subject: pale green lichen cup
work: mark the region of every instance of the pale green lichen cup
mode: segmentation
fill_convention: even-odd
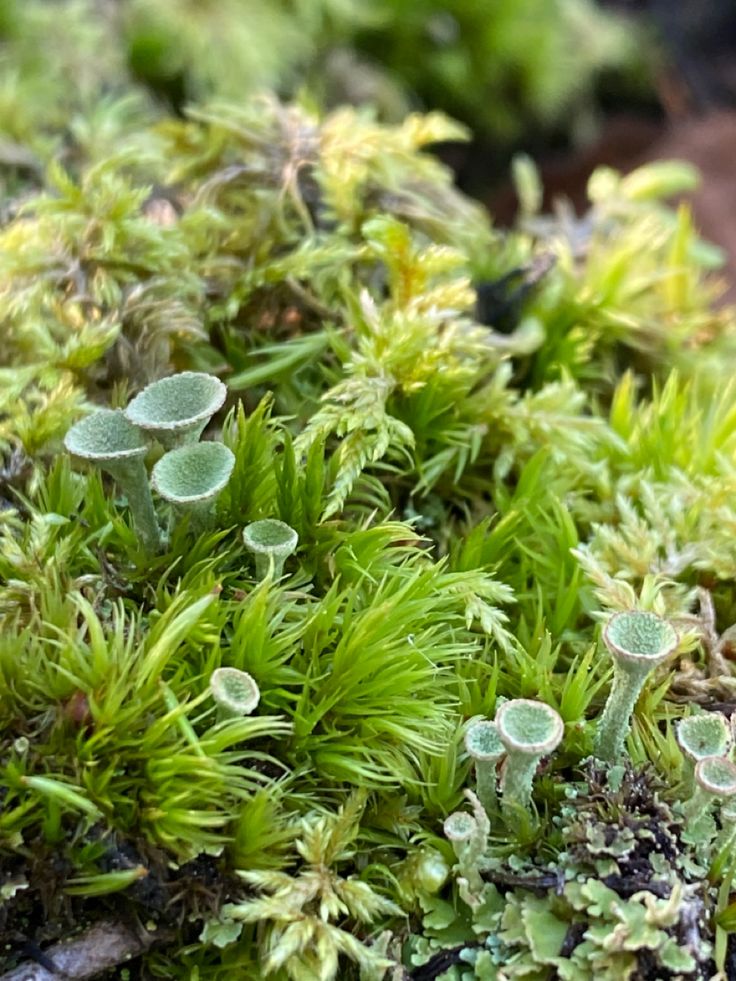
[[[186,371],[153,382],[140,392],[127,406],[125,413],[130,422],[155,437],[168,450],[197,441],[210,419],[223,406],[227,392],[226,386],[215,376],[199,372]]]
[[[507,754],[502,773],[501,786],[503,810],[507,818],[512,817],[522,809],[527,809],[530,804],[534,777],[540,760],[554,751],[562,740],[564,733],[564,724],[559,714],[551,707],[544,703],[528,699],[515,699],[504,703],[498,711],[495,720],[499,736]]]
[[[622,756],[633,710],[647,677],[653,669],[667,659],[676,649],[679,643],[677,632],[668,621],[653,613],[642,611],[627,611],[613,615],[604,629],[603,636],[604,642],[614,661],[614,679],[609,697],[597,727],[594,755],[601,760],[614,762]]]
[[[683,792],[691,796],[695,787],[694,777],[696,764],[701,760],[710,757],[721,757],[726,755],[731,747],[732,737],[731,729],[725,717],[719,712],[702,712],[680,720],[676,727],[676,737],[684,757],[682,776],[683,780]]]
[[[720,712],[705,712],[700,714],[690,716],[681,720],[677,725],[676,730],[677,741],[686,757],[696,763],[700,760],[709,757],[716,757],[725,756],[731,745],[731,732],[727,720]]]
[[[181,516],[190,514],[193,530],[200,533],[212,523],[215,499],[228,483],[235,464],[235,457],[227,447],[217,442],[201,442],[182,446],[167,453],[157,462],[152,471],[151,480],[154,488],[161,497],[174,506],[175,511]]]
[[[271,573],[275,579],[282,575],[286,559],[295,552],[298,544],[298,533],[285,522],[275,519],[264,519],[251,523],[243,529],[243,540],[246,547],[254,556],[257,577],[262,580]]]
[[[65,448],[75,456],[87,460],[110,473],[126,496],[136,530],[145,547],[150,550],[156,550],[160,544],[160,531],[152,501],[144,459],[147,452],[147,444],[141,431],[129,421],[120,409],[101,409],[82,419],[69,430],[64,439]]]
[[[210,690],[217,705],[219,720],[239,717],[251,714],[258,706],[260,699],[260,690],[257,684],[249,673],[230,667],[222,667],[214,671],[210,680]]]
[[[466,732],[464,740],[466,749],[475,766],[476,780],[476,793],[487,814],[492,815],[497,809],[496,769],[498,761],[506,754],[506,748],[501,740],[496,723],[485,719],[471,723]]]
[[[683,812],[687,820],[694,822],[699,822],[707,815],[716,801],[736,796],[736,765],[727,758],[713,756],[699,760],[695,767],[695,789],[690,799],[684,804]]]

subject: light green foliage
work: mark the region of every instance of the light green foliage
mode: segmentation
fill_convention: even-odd
[[[400,914],[400,908],[358,877],[341,875],[338,868],[353,857],[361,805],[358,798],[352,798],[334,818],[320,817],[302,821],[295,844],[301,859],[300,867],[294,876],[278,871],[241,871],[240,877],[261,894],[255,898],[224,906],[222,916],[238,923],[258,923],[264,934],[262,970],[267,976],[284,967],[290,977],[306,981],[329,981],[336,976],[341,954],[365,969],[373,969],[379,975],[393,963],[377,950],[373,951],[333,922],[347,916],[360,923],[369,924],[388,914]]]
[[[147,125],[105,102],[75,120],[70,155],[26,180],[0,224],[0,454],[0,858],[13,874],[2,879],[3,923],[16,930],[42,918],[41,897],[69,894],[73,926],[110,908],[161,921],[173,938],[144,959],[153,977],[222,980],[268,970],[276,979],[380,977],[392,960],[415,966],[442,955],[447,978],[537,977],[691,970],[691,957],[723,969],[732,871],[728,810],[712,806],[702,827],[682,830],[687,777],[674,726],[693,700],[707,708],[733,698],[735,389],[728,378],[736,334],[731,310],[713,307],[712,253],[699,241],[684,209],[674,214],[661,198],[692,183],[689,170],[661,164],[624,177],[600,170],[591,181],[592,208],[580,219],[539,215],[531,170],[518,228],[494,233],[481,209],[454,190],[449,172],[423,148],[466,133],[440,114],[414,115],[391,127],[349,107],[329,113],[267,98],[198,104]],[[196,496],[232,471],[206,522],[176,521],[158,550],[144,548],[116,484],[63,452],[62,437],[108,418],[205,374],[205,406],[162,397],[155,423],[207,418],[218,438],[148,459],[159,487],[175,477],[172,499]],[[673,654],[629,707],[631,764],[586,772],[612,676],[596,627],[618,611],[658,629],[637,653],[651,665],[660,646]],[[480,801],[472,791],[473,725],[501,724],[531,700],[535,708],[507,731],[501,814],[476,769]],[[256,574],[242,530],[265,520],[294,531],[286,576]],[[261,694],[251,715],[219,720],[210,685],[222,670],[247,673]],[[450,842],[441,830],[466,799],[468,839]],[[526,741],[534,746],[515,790],[512,757]],[[211,49],[195,84],[208,87],[217,69]],[[688,944],[684,923],[698,923],[697,951]],[[157,16],[172,23],[180,5],[166,2]],[[201,455],[218,454],[214,470],[191,465]],[[637,655],[625,636],[611,646]]]
[[[111,7],[86,0],[65,0],[50,7],[42,0],[4,0],[0,13],[0,35],[3,41],[0,105],[1,162],[13,178],[37,178],[45,160],[60,150],[72,159],[101,159],[123,142],[135,141],[135,127],[160,112],[160,102],[214,98],[240,101],[268,89],[292,94],[306,84],[315,95],[334,102],[372,103],[385,119],[396,121],[411,104],[433,105],[453,113],[496,141],[513,142],[523,127],[556,127],[579,137],[591,130],[595,84],[602,70],[616,75],[625,90],[647,83],[642,50],[630,24],[599,10],[590,0],[568,0],[550,5],[539,0],[483,0],[478,4],[424,0],[396,3],[385,0],[273,0],[266,5],[255,0],[190,3],[185,0],[123,0]]]

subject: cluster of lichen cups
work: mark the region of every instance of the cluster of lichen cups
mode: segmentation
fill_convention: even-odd
[[[483,822],[502,817],[508,829],[516,826],[531,804],[533,781],[540,759],[556,750],[564,734],[563,720],[553,708],[539,701],[516,699],[501,703],[494,720],[473,720],[465,733],[465,748],[475,767],[476,791],[465,791],[475,813],[455,812],[445,820],[445,836],[452,841],[459,861],[466,868],[469,853],[480,854]],[[614,662],[614,675],[610,694],[596,727],[594,758],[613,765],[622,759],[633,711],[648,675],[676,651],[680,638],[671,623],[654,613],[634,610],[613,614],[603,630],[603,641]],[[716,801],[736,796],[736,765],[728,758],[733,736],[727,720],[718,713],[700,713],[681,720],[677,728],[677,738],[685,759],[684,803],[681,811],[689,822],[708,814]]]
[[[221,442],[199,441],[205,426],[226,400],[226,386],[213,375],[187,371],[153,382],[138,394],[125,409],[101,409],[84,418],[68,431],[64,443],[69,452],[109,472],[126,496],[136,530],[145,549],[156,552],[164,542],[151,495],[151,487],[172,506],[179,519],[188,516],[193,530],[199,533],[211,525],[216,499],[230,479],[235,462],[234,454]],[[264,519],[249,524],[242,533],[245,546],[254,555],[257,578],[281,577],[286,558],[296,550],[298,535],[290,526],[276,519]],[[156,440],[166,451],[154,466],[149,479],[144,460],[150,447],[149,440]]]
[[[69,430],[64,441],[69,452],[98,466],[110,473],[126,496],[136,530],[145,548],[154,552],[162,546],[162,535],[152,500],[151,487],[172,506],[179,517],[189,515],[194,529],[201,532],[211,520],[215,499],[228,482],[235,462],[232,452],[220,442],[198,442],[210,418],[224,405],[226,386],[214,376],[197,372],[183,372],[154,382],[137,395],[125,409],[101,409],[87,416]],[[166,451],[154,466],[149,480],[144,461],[150,447],[149,440],[156,440]]]
[[[444,828],[446,836],[452,841],[457,852],[467,853],[469,841],[474,841],[475,852],[481,823],[479,815],[484,814],[486,820],[496,817],[500,811],[508,825],[514,824],[530,807],[534,777],[541,759],[553,752],[561,742],[564,732],[563,720],[556,711],[544,703],[528,699],[514,699],[503,703],[499,708],[494,721],[486,720],[474,721],[465,733],[465,745],[468,755],[475,763],[476,793],[468,794],[475,811],[475,816],[462,812],[455,812],[447,818]],[[497,786],[500,763],[500,787]],[[498,792],[500,788],[501,799],[499,808]]]

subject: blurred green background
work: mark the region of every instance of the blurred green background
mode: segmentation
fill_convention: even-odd
[[[0,0],[0,165],[32,171],[50,157],[94,142],[108,144],[149,117],[204,99],[243,100],[265,88],[287,98],[300,95],[326,106],[347,102],[370,105],[381,120],[393,122],[413,109],[442,109],[467,125],[485,149],[491,168],[500,168],[514,149],[573,144],[592,138],[606,103],[652,105],[655,53],[651,31],[625,12],[604,9],[590,0],[222,0]]]

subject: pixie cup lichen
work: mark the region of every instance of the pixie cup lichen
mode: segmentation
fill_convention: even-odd
[[[160,531],[153,506],[144,459],[147,452],[147,445],[141,431],[127,419],[121,409],[101,409],[80,420],[67,433],[64,440],[65,447],[72,454],[88,461],[107,471],[114,479],[126,496],[136,530],[146,548],[154,550],[160,545]]]
[[[493,721],[482,720],[470,724],[465,735],[465,747],[475,766],[477,796],[488,814],[495,812],[497,808],[496,767],[498,762],[507,752],[499,734],[497,725]]]
[[[127,406],[125,413],[130,422],[154,436],[165,448],[170,450],[197,441],[211,417],[223,406],[227,392],[226,386],[215,376],[199,372],[185,371],[153,382],[140,392]]]
[[[451,813],[445,820],[443,827],[445,835],[452,845],[457,861],[456,869],[459,874],[458,881],[462,898],[472,906],[476,906],[483,891],[484,884],[481,874],[481,865],[487,848],[490,829],[490,823],[486,812],[478,798],[472,791],[466,789],[464,794],[472,806],[473,813],[458,811]]]
[[[683,806],[683,812],[687,820],[696,822],[709,812],[715,800],[736,796],[736,765],[727,758],[718,756],[712,756],[699,760],[695,767],[695,789],[691,797]]]
[[[499,736],[507,754],[502,773],[501,786],[503,809],[507,816],[530,805],[533,781],[540,759],[557,749],[564,733],[564,726],[560,715],[551,707],[542,702],[526,699],[513,699],[503,704],[498,711],[495,720]]]
[[[676,726],[676,738],[685,758],[683,769],[683,784],[686,793],[693,793],[695,767],[700,760],[710,757],[721,757],[726,755],[731,747],[732,737],[731,730],[728,722],[722,714],[715,712],[705,712],[682,719]]]
[[[463,843],[468,841],[477,833],[478,827],[475,819],[472,814],[460,811],[452,812],[445,820],[443,827],[444,833],[448,840],[454,843]]]
[[[234,454],[223,444],[215,442],[201,442],[182,446],[167,453],[157,462],[152,471],[151,480],[153,487],[161,497],[173,505],[179,516],[189,514],[195,531],[203,531],[211,521],[216,498],[229,481],[235,462]]]
[[[260,699],[260,690],[252,676],[246,672],[230,667],[222,667],[214,671],[210,679],[210,689],[217,706],[219,720],[234,718],[251,714],[258,706]]]
[[[243,540],[246,547],[254,556],[257,577],[262,580],[271,573],[275,579],[282,575],[286,559],[295,552],[298,542],[298,533],[285,522],[275,519],[264,519],[251,523],[243,529]]]
[[[728,751],[731,745],[731,732],[727,721],[722,714],[715,712],[709,712],[690,716],[680,721],[676,728],[677,741],[686,757],[696,763],[700,760],[713,756],[717,757],[724,756]]]
[[[612,688],[597,727],[594,754],[601,760],[613,762],[622,756],[633,710],[646,679],[650,672],[674,652],[678,644],[678,635],[670,623],[654,613],[641,611],[627,611],[616,614],[610,619],[603,632],[604,642],[614,661],[614,674]]]

